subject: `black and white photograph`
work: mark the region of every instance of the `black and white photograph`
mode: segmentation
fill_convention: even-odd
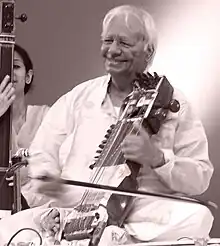
[[[219,70],[220,58],[220,0],[214,0],[4,0],[0,0],[0,246],[124,246],[195,246],[220,245],[220,198],[219,194],[220,180],[220,112],[218,99],[220,98]]]

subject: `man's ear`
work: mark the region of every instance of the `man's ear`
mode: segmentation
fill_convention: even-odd
[[[146,56],[146,62],[147,62],[151,61],[154,55],[155,51],[154,47],[152,45],[146,44],[144,48],[144,49]]]
[[[32,81],[34,73],[32,69],[31,69],[27,72],[26,76],[26,80],[25,83],[28,84],[30,84]]]

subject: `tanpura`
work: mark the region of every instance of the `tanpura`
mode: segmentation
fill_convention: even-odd
[[[14,18],[15,10],[15,1],[11,0],[0,1],[1,14],[0,29],[0,60],[1,58],[0,65],[0,81],[2,81],[6,75],[10,75],[10,82],[12,82],[13,76],[13,57],[15,38],[15,22],[14,24],[15,16]],[[0,150],[1,148],[0,155],[0,178],[1,182],[0,195],[0,209],[3,210],[10,211],[12,207],[13,199],[13,190],[10,188],[5,180],[5,175],[9,165],[10,160],[11,144],[11,108],[9,108],[4,115],[0,116]]]
[[[11,115],[12,111],[10,106],[6,113],[0,117],[0,178],[0,210],[6,211],[10,213],[14,213],[21,210],[20,178],[19,171],[18,169],[14,174],[14,184],[12,189],[5,180],[5,178],[7,175],[8,168],[15,163],[11,158],[12,149],[11,140],[12,142],[11,129]],[[11,77],[9,82],[13,83],[13,61],[14,55],[15,33],[15,19],[18,19],[23,22],[27,20],[27,17],[24,13],[17,17],[15,17],[15,0],[0,0],[0,82],[4,79],[7,74]]]

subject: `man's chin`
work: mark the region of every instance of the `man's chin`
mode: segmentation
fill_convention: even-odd
[[[121,69],[117,68],[119,69],[113,68],[115,69],[110,68],[112,69],[106,69],[107,72],[112,76],[122,76],[127,74],[127,72],[123,69]]]

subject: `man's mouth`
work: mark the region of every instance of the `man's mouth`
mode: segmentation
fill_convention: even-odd
[[[119,60],[111,59],[107,59],[109,63],[116,65],[119,64],[126,62],[125,60]]]

